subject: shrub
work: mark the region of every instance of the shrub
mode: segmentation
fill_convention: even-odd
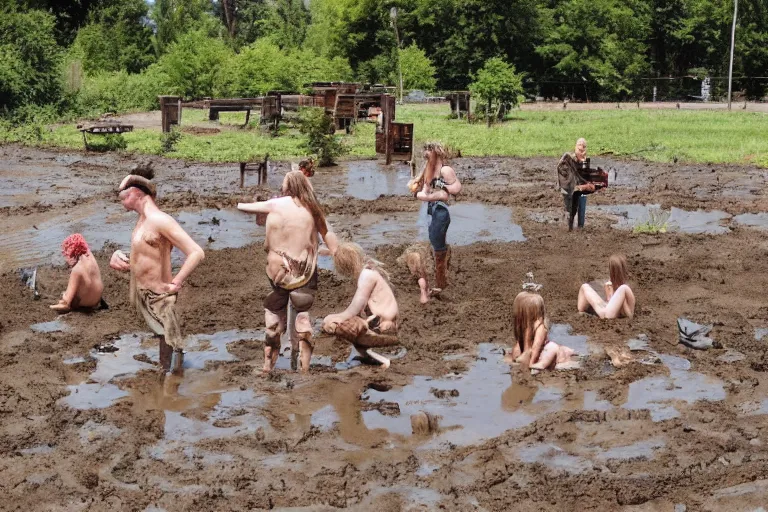
[[[114,72],[103,72],[84,77],[79,91],[76,98],[76,109],[80,115],[96,115],[106,112],[122,112],[130,110],[142,110],[146,111],[159,108],[157,96],[166,93],[168,89],[168,78],[159,67],[153,65],[142,73],[138,74],[131,74],[124,71]]]
[[[174,151],[176,145],[182,136],[181,132],[173,128],[170,132],[164,133],[161,136],[161,153],[168,153]]]
[[[335,126],[332,118],[326,115],[323,109],[317,108],[305,108],[300,113],[300,132],[308,137],[307,141],[303,146],[310,151],[318,155],[318,164],[321,166],[333,165],[337,157],[347,153],[347,149],[342,143],[340,137],[335,136]]]
[[[12,110],[24,104],[42,104],[58,101],[61,91],[58,67],[62,53],[54,38],[55,19],[52,15],[41,10],[30,10],[23,12],[12,7],[8,9],[0,8],[0,109]]]
[[[516,73],[513,65],[507,63],[501,58],[495,57],[488,60],[473,78],[473,83],[469,85],[471,93],[478,98],[478,102],[483,102],[486,120],[490,126],[492,118],[502,119],[508,109],[518,105],[519,97],[523,94],[522,75]],[[476,113],[480,113],[484,109],[476,109]]]
[[[633,228],[633,233],[638,234],[653,234],[666,233],[669,227],[668,222],[671,212],[666,212],[660,209],[655,209],[655,208],[648,211],[648,218],[646,221],[638,222]]]
[[[176,94],[191,99],[214,96],[216,85],[220,80],[219,76],[225,68],[227,62],[233,58],[234,52],[219,38],[210,38],[204,30],[198,30],[186,34],[170,46],[167,53],[161,57],[157,64],[160,72],[167,77],[165,94]]]

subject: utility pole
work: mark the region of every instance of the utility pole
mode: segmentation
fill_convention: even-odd
[[[397,49],[397,57],[398,65],[400,100],[401,104],[403,100],[403,81],[401,61],[400,42],[398,30],[397,25],[397,7],[392,7],[390,11],[390,16],[392,25],[394,29],[396,41]]]
[[[732,96],[732,83],[733,63],[734,59],[735,39],[735,35],[737,18],[738,4],[738,0],[734,0],[734,13],[733,18],[731,39],[730,58],[729,68],[728,83],[728,110],[731,110]]]

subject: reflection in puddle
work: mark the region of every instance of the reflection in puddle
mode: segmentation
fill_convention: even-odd
[[[269,423],[261,411],[267,401],[266,397],[256,396],[251,388],[243,391],[237,390],[222,392],[218,403],[209,414],[206,421],[185,417],[183,412],[165,411],[165,421],[164,436],[166,441],[183,441],[187,443],[194,443],[204,439],[221,438],[256,432],[260,429],[269,429]]]
[[[577,335],[571,334],[572,327],[568,324],[553,324],[550,326],[549,337],[555,343],[566,346],[574,350],[576,356],[586,357],[590,355],[590,346],[588,343],[588,337],[584,335]]]
[[[384,401],[399,403],[400,416],[385,416],[377,410],[363,411],[362,416],[367,429],[382,428],[396,434],[407,436],[411,435],[410,415],[423,411],[441,416],[440,425],[442,431],[425,446],[432,447],[447,442],[463,446],[473,444],[481,440],[497,436],[509,429],[524,427],[543,415],[560,409],[562,405],[555,402],[560,398],[560,391],[546,388],[536,391],[523,389],[518,393],[504,393],[511,404],[499,400],[503,391],[510,387],[511,381],[507,365],[503,362],[500,347],[487,343],[478,345],[477,361],[466,374],[449,376],[438,379],[416,376],[413,383],[398,390],[379,392],[369,388],[361,397],[372,402]],[[458,397],[438,398],[433,394],[432,390],[458,390]],[[520,386],[512,384],[512,388]]]
[[[70,393],[69,395],[60,399],[57,403],[65,405],[75,409],[83,410],[90,409],[99,409],[109,407],[118,399],[128,396],[128,392],[122,390],[113,384],[84,383],[77,385],[66,386]]]
[[[768,229],[768,213],[763,212],[755,214],[749,213],[738,215],[733,218],[733,222],[737,225],[757,228],[763,230]]]
[[[768,328],[755,328],[755,339],[756,341],[760,341],[764,339],[768,334]]]
[[[418,240],[428,240],[428,227],[431,219],[427,214],[427,205],[423,202],[418,214],[411,212],[397,212],[389,214],[365,214],[358,216],[345,216],[329,215],[329,221],[337,231],[342,229],[350,231],[356,241],[367,249],[384,244],[395,244],[412,243]],[[455,245],[467,245],[477,242],[488,242],[492,241],[511,242],[525,241],[521,226],[513,222],[511,208],[475,203],[457,203],[450,206],[451,224],[448,233],[448,243]]]
[[[77,385],[69,386],[70,395],[61,399],[61,403],[79,409],[100,408],[109,407],[115,400],[128,396],[127,392],[121,390],[113,383],[123,378],[134,375],[143,370],[152,370],[158,368],[154,363],[158,362],[159,354],[157,343],[152,335],[147,332],[137,334],[125,334],[112,343],[118,350],[111,352],[99,352],[93,349],[88,356],[96,361],[96,368],[90,375],[87,381]],[[208,335],[191,335],[187,337],[184,362],[184,368],[194,374],[180,382],[179,393],[183,396],[186,389],[191,389],[195,393],[199,384],[204,387],[207,379],[200,379],[200,374],[194,370],[202,370],[208,362],[233,361],[238,359],[227,350],[226,345],[237,341],[257,339],[263,340],[264,336],[262,331],[254,330],[230,330]],[[81,358],[70,358],[66,362],[78,362]],[[220,404],[225,398],[223,392]]]
[[[108,241],[123,247],[130,245],[130,235],[137,221],[136,213],[125,211],[119,204],[99,203],[90,210],[95,212],[88,215],[68,213],[59,218],[42,222],[31,228],[4,235],[0,250],[0,263],[11,262],[15,268],[49,263],[64,264],[60,247],[61,241],[72,232],[83,233],[92,251],[100,250]],[[193,239],[204,248],[218,249],[243,247],[254,242],[263,241],[265,228],[256,225],[254,216],[242,213],[234,209],[204,209],[195,211],[182,211],[172,215]],[[176,248],[172,254],[172,260],[176,265],[183,261],[183,256]]]
[[[729,220],[731,216],[725,212],[716,210],[712,211],[699,210],[695,211],[688,211],[673,207],[669,212],[669,216],[667,220],[667,231],[677,231],[690,234],[724,234],[730,231],[730,227],[722,225],[723,221]],[[649,222],[651,209],[661,211],[660,205],[652,205],[633,204],[625,205],[594,206],[595,210],[618,216],[618,223],[613,226],[620,229],[631,229],[639,224]]]
[[[387,166],[375,161],[361,161],[348,163],[346,195],[363,200],[375,200],[381,195],[405,195],[409,193],[407,184],[410,179],[410,167],[406,165]]]
[[[46,333],[59,332],[66,332],[70,330],[69,326],[60,319],[55,320],[47,322],[37,323],[30,326],[30,329],[36,332]]]
[[[657,355],[669,370],[669,377],[647,377],[629,384],[627,401],[623,407],[627,409],[650,409],[652,421],[660,421],[677,417],[681,415],[670,402],[677,401],[684,401],[690,404],[698,400],[720,401],[725,399],[725,392],[722,381],[697,372],[690,371],[690,362],[684,358],[662,354]]]
[[[554,471],[562,471],[573,474],[580,474],[594,468],[594,462],[603,463],[612,460],[652,460],[655,456],[655,452],[665,447],[666,443],[663,439],[653,438],[622,446],[617,446],[607,449],[596,446],[576,449],[579,454],[569,453],[561,447],[551,443],[541,443],[525,446],[516,450],[517,457],[523,462],[529,464],[539,463]]]
[[[584,458],[572,455],[556,445],[546,443],[542,443],[520,448],[517,452],[517,454],[521,461],[528,464],[539,463],[543,464],[550,469],[557,471],[563,471],[574,474],[580,474],[592,468],[592,463]]]
[[[597,459],[605,461],[610,460],[652,459],[655,455],[654,452],[666,446],[665,440],[659,439],[649,439],[625,446],[614,447],[604,451],[597,453]]]
[[[207,362],[224,361],[234,361],[238,358],[227,350],[227,345],[236,341],[251,340],[255,340],[264,341],[264,331],[256,330],[231,330],[218,332],[212,335],[202,334],[187,336],[185,344],[184,369],[204,369]]]

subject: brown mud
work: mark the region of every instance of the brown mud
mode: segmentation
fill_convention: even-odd
[[[118,209],[114,189],[138,156],[47,151],[5,145],[0,148],[0,486],[6,510],[231,510],[306,507],[299,510],[574,510],[674,510],[679,503],[691,510],[753,510],[768,502],[768,422],[765,288],[768,283],[768,239],[759,213],[768,210],[764,169],[743,166],[669,165],[595,157],[611,174],[611,188],[590,197],[585,231],[565,231],[560,197],[553,188],[555,158],[463,158],[452,162],[467,186],[454,210],[448,241],[454,243],[449,286],[441,299],[420,306],[416,284],[395,261],[407,244],[427,237],[420,205],[403,192],[409,169],[365,161],[319,170],[312,181],[338,233],[359,241],[389,267],[402,312],[402,348],[388,371],[349,362],[350,347],[319,335],[313,369],[307,376],[289,371],[284,357],[273,375],[261,376],[263,328],[262,300],[268,290],[260,227],[233,209],[237,202],[277,188],[288,163],[274,165],[266,187],[256,187],[251,175],[241,191],[237,167],[154,158],[161,206],[179,218],[206,250],[206,259],[182,290],[178,310],[188,339],[185,377],[164,383],[158,371],[156,344],[127,302],[128,280],[107,268],[110,253],[127,242],[134,218]],[[511,341],[511,305],[529,271],[540,284],[552,324],[551,339],[570,345],[583,356],[578,369],[527,376],[503,363],[503,350]],[[79,229],[93,245],[103,273],[108,311],[57,317],[48,307],[66,287],[67,272],[57,251],[62,237]],[[608,322],[576,314],[576,296],[581,283],[605,278],[607,258],[616,251],[628,255],[638,305],[635,319]],[[620,225],[641,220],[610,208],[618,205],[650,205],[682,211],[666,234],[634,234]],[[324,262],[313,317],[318,318],[347,306],[353,285],[335,276]],[[677,345],[677,317],[715,325],[711,336],[724,347],[700,352]],[[412,435],[410,415],[424,412],[438,418],[436,433]],[[39,301],[21,283],[17,267],[38,265]],[[630,363],[616,369],[608,354],[629,354]],[[709,228],[698,230],[699,210],[724,212],[701,222]],[[97,352],[94,345],[114,343],[118,352]]]

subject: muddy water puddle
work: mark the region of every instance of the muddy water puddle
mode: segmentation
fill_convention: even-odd
[[[348,230],[356,242],[360,243],[365,249],[370,249],[378,245],[411,243],[429,240],[428,230],[430,221],[426,204],[422,204],[418,213],[404,212],[397,212],[389,214],[363,214],[357,217],[330,215],[329,220],[337,231]],[[451,223],[448,232],[447,240],[449,244],[460,245],[467,245],[477,242],[497,241],[502,242],[521,242],[526,240],[520,225],[513,222],[513,212],[510,208],[478,203],[457,203],[450,206]]]
[[[61,319],[57,319],[53,321],[37,323],[30,326],[30,329],[35,332],[44,333],[63,332],[67,332],[71,330],[69,326]]]
[[[101,352],[95,349],[88,354],[88,358],[96,361],[96,368],[88,377],[86,381],[68,387],[70,394],[59,400],[61,404],[78,409],[104,408],[113,405],[116,400],[128,396],[128,392],[121,389],[118,385],[122,379],[134,376],[142,370],[158,370],[159,352],[156,339],[150,333],[124,334],[111,344],[115,351]],[[189,390],[189,397],[199,394],[201,376],[205,377],[208,372],[203,371],[208,363],[233,361],[238,359],[227,350],[227,344],[245,340],[264,340],[263,332],[254,330],[250,331],[230,330],[209,335],[203,334],[187,336],[184,362],[185,376],[178,384],[178,392],[183,396]],[[81,356],[69,357],[64,363],[73,364],[86,359]]]
[[[20,229],[9,228],[6,235],[0,236],[0,270],[45,264],[64,265],[64,260],[60,253],[60,244],[70,233],[82,233],[93,251],[101,249],[110,241],[125,249],[130,245],[130,236],[137,220],[134,213],[124,211],[120,205],[103,203],[77,212]],[[397,212],[392,214],[332,215],[328,218],[336,231],[345,231],[368,250],[378,245],[408,243],[417,240],[428,240],[429,217],[424,203],[419,213]],[[265,228],[256,225],[254,216],[234,210],[203,209],[195,211],[181,211],[173,214],[182,227],[205,249],[239,248],[249,244],[263,242]],[[484,241],[512,242],[525,240],[520,226],[512,221],[512,209],[476,203],[459,203],[451,207],[452,224],[448,237],[449,243],[463,245]],[[172,253],[172,263],[177,266],[183,262],[183,255],[175,248]],[[325,256],[319,259],[320,268],[332,269],[332,258]]]
[[[631,204],[625,205],[594,206],[589,208],[617,217],[617,222],[614,227],[620,229],[631,229],[652,223],[657,228],[664,227],[666,231],[675,231],[690,234],[724,234],[729,232],[730,228],[726,223],[731,220],[731,215],[718,210],[708,211],[701,210],[693,211],[684,210],[674,207],[669,210],[662,210],[660,205],[646,204]]]
[[[109,241],[125,249],[129,246],[131,234],[138,218],[135,213],[125,211],[121,205],[102,203],[71,214],[67,213],[56,219],[51,219],[17,231],[8,230],[8,234],[0,237],[0,265],[19,267],[50,263],[63,264],[64,260],[60,253],[61,242],[71,233],[82,233],[93,251],[100,250]],[[234,210],[203,209],[196,211],[182,211],[173,215],[180,224],[201,247],[213,249],[236,248],[243,247],[251,243],[263,240],[264,228],[256,225],[254,217]],[[183,262],[183,255],[175,248],[171,257],[175,265]]]
[[[368,200],[373,200],[382,195],[405,195],[410,194],[407,185],[411,178],[410,167],[406,165],[394,165],[388,166],[375,161],[360,161],[358,162],[350,162],[347,166],[345,195],[359,199]]]
[[[462,446],[469,445],[497,436],[508,430],[527,426],[543,415],[563,409],[563,391],[556,387],[524,385],[512,382],[508,364],[503,361],[503,350],[497,345],[484,343],[478,346],[476,361],[466,373],[449,375],[438,379],[422,376],[415,376],[412,383],[399,389],[386,391],[366,390],[361,398],[369,403],[384,402],[396,402],[399,407],[399,415],[384,414],[375,409],[362,412],[362,418],[367,429],[384,429],[397,436],[408,437],[412,435],[411,415],[423,412],[440,417],[439,424],[440,432],[424,443],[423,448],[432,448],[448,443]],[[568,340],[559,340],[564,344],[568,344]]]
[[[723,382],[718,379],[690,370],[691,364],[687,359],[677,356],[662,354],[656,354],[669,372],[669,376],[661,376],[647,377],[634,382],[630,383],[626,402],[622,408],[633,410],[642,409],[649,409],[652,421],[661,421],[681,416],[675,405],[676,401],[691,404],[699,400],[712,401],[719,401],[724,400],[726,396]]]

